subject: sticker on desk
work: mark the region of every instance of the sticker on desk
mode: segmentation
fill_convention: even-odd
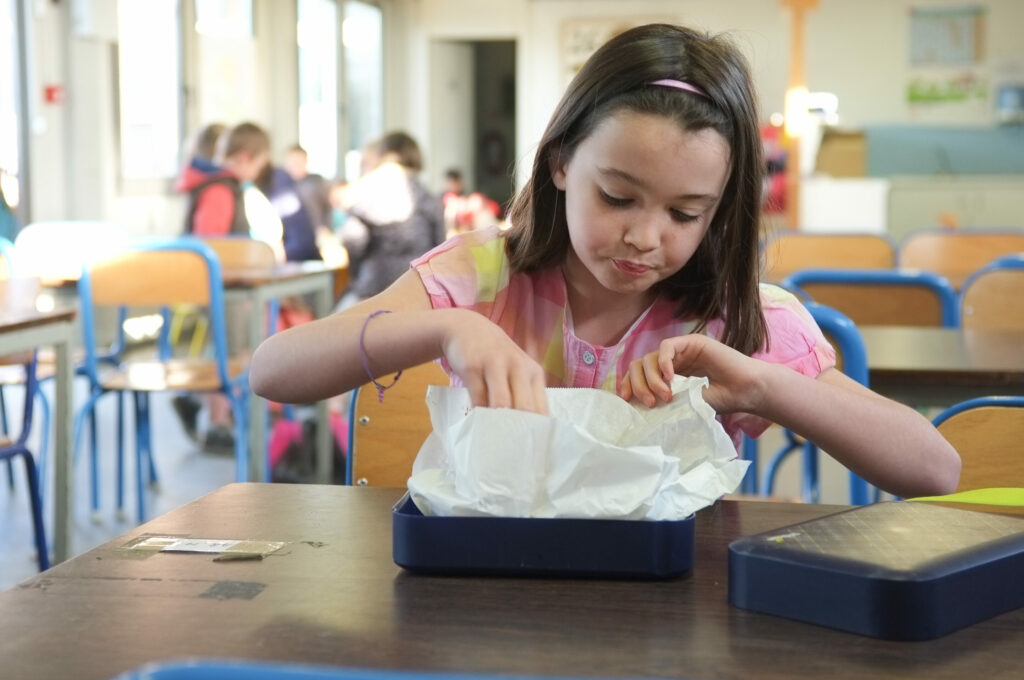
[[[127,549],[148,552],[179,552],[216,554],[229,559],[259,559],[278,550],[285,545],[285,542],[229,539],[206,539],[176,536],[146,535],[136,539],[123,547]]]

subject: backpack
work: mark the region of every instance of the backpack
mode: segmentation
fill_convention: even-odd
[[[185,223],[185,233],[190,234],[194,233],[194,221],[196,212],[201,194],[210,186],[218,184],[228,187],[232,192],[234,203],[234,209],[230,231],[231,235],[238,235],[249,236],[250,232],[248,222],[246,218],[242,188],[240,183],[235,177],[221,175],[209,178],[192,188],[189,192]]]

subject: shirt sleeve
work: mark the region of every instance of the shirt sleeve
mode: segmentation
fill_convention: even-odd
[[[456,235],[412,262],[411,266],[418,274],[430,298],[432,307],[438,309],[455,307],[475,310],[490,317],[499,294],[507,284],[509,275],[507,259],[504,255],[504,239],[484,232],[489,229]]]
[[[808,377],[815,378],[826,370],[836,365],[836,354],[808,311],[794,295],[776,286],[762,283],[760,290],[762,307],[768,332],[768,342],[766,347],[751,356],[772,363],[784,365]],[[770,421],[760,417],[744,413],[732,413],[721,418],[723,426],[737,444],[741,432],[755,439],[771,425]]]

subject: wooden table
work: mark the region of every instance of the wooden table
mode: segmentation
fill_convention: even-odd
[[[963,329],[912,327],[864,326],[859,329],[866,344],[870,386],[878,392],[909,405],[944,407],[976,396],[1024,394],[1024,334]]]
[[[313,295],[314,315],[318,318],[331,314],[338,277],[347,277],[347,268],[330,265],[317,261],[283,263],[269,269],[224,269],[223,274],[226,302],[250,301],[252,312],[249,317],[249,337],[252,348],[266,337],[268,328],[267,303],[290,296]],[[267,406],[266,401],[252,394],[249,411],[250,470],[248,480],[269,481],[267,454]],[[326,400],[316,404],[317,434],[316,449],[317,453],[316,480],[323,482],[331,481],[333,460]]]
[[[73,370],[71,352],[74,340],[73,324],[76,313],[75,308],[59,307],[49,311],[40,311],[34,307],[35,296],[39,283],[33,279],[11,279],[4,282],[0,289],[0,355],[52,346],[55,356],[55,395],[52,421],[55,426],[54,449],[54,529],[52,537],[55,562],[60,562],[71,554],[72,461],[71,450],[73,421],[71,408]]]
[[[838,511],[842,507],[753,501],[721,501],[697,515],[695,570],[686,578],[661,582],[477,577],[433,577],[406,573],[392,563],[390,510],[402,489],[250,483],[229,485],[0,594],[0,668],[4,677],[104,679],[147,662],[192,656],[272,660],[394,669],[589,676],[723,678],[1019,678],[1024,665],[1024,608],[928,642],[887,642],[734,608],[727,603],[727,546],[731,540]],[[289,541],[281,551],[261,561],[215,562],[207,555],[158,553],[140,560],[119,547],[145,533]]]

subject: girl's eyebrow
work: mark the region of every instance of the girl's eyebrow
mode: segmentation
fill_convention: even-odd
[[[606,167],[597,167],[599,175],[606,177],[616,178],[638,187],[645,187],[646,185],[644,181],[627,172],[616,168]],[[692,194],[684,194],[674,197],[678,200],[694,200],[714,203],[719,199],[715,194],[698,193]]]

